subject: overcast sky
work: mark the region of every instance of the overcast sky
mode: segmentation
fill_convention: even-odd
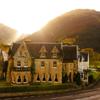
[[[22,34],[23,33],[27,34],[32,33],[38,30],[44,26],[48,21],[66,12],[70,11],[74,9],[94,9],[98,11],[100,11],[100,0],[0,0],[0,23],[2,23],[11,27],[17,30],[18,34]]]

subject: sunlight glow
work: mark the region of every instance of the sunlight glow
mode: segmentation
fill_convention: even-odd
[[[100,7],[98,1],[100,0],[0,0],[0,23],[2,23],[11,27],[17,30],[17,32],[20,36],[23,32],[25,34],[29,34],[39,30],[40,29],[49,21],[54,18],[64,13],[74,9],[94,9],[99,11],[100,9]]]

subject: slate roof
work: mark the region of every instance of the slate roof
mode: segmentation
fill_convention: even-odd
[[[13,43],[11,50],[12,50],[11,54],[13,57],[19,47],[21,43],[17,42],[19,43]]]
[[[26,45],[30,55],[32,58],[36,58],[36,59],[40,58],[40,49],[43,47],[45,47],[47,51],[46,54],[47,52],[46,59],[48,59],[52,58],[52,50],[56,45],[56,49],[57,48],[59,52],[58,53],[58,58],[62,58],[63,62],[73,62],[73,60],[77,60],[77,47],[75,44],[74,46],[70,45],[62,45],[59,43],[53,43],[49,42],[51,43],[45,42],[30,42],[29,41],[25,42]],[[19,41],[18,43],[14,43],[12,47],[12,51],[13,57],[14,55],[21,43]]]
[[[63,48],[63,61],[64,63],[69,62],[73,62],[73,60],[77,60],[77,46],[76,45],[70,46],[72,45],[64,45]]]
[[[59,57],[61,57],[61,44],[56,43],[52,43],[42,42],[43,43],[39,42],[26,42],[27,47],[29,52],[32,57],[36,58],[40,58],[40,49],[43,47],[45,47],[47,51],[46,58],[49,59],[47,58],[52,58],[51,55],[52,57],[52,52],[51,54],[52,49],[56,46],[59,51],[58,56]]]

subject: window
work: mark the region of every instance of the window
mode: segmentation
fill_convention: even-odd
[[[46,57],[46,53],[44,52],[43,51],[40,55],[40,58],[45,58]]]
[[[40,78],[38,73],[37,80],[40,81]]]
[[[24,80],[22,81],[27,82],[26,79],[25,75],[24,78]]]
[[[55,60],[53,63],[53,67],[57,67],[57,62]]]
[[[16,81],[21,82],[21,78],[22,77],[18,76],[18,80]]]
[[[57,58],[58,55],[57,55],[59,51],[57,47],[56,46],[52,49],[51,53],[52,51],[52,58]]]
[[[57,58],[57,53],[56,52],[52,54],[52,58]]]
[[[84,80],[87,79],[87,71],[84,71]]]
[[[46,46],[42,46],[39,52],[40,52],[40,58],[45,58],[47,53],[47,51],[45,47]]]
[[[44,67],[45,66],[45,62],[43,61],[41,61],[41,67]]]
[[[80,73],[80,78],[83,78],[83,73]]]
[[[51,81],[51,74],[49,74],[49,81]]]
[[[24,67],[28,67],[28,61],[24,61]]]
[[[21,66],[21,62],[19,61],[17,61],[17,67],[20,67]]]
[[[45,73],[43,76],[43,81],[47,80],[45,78]]]

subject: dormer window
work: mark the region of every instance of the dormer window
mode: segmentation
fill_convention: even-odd
[[[45,66],[45,62],[43,61],[41,61],[41,67],[44,67]]]
[[[53,61],[53,67],[57,67],[57,62],[55,61]]]
[[[57,58],[58,57],[58,53],[59,51],[56,46],[52,49],[51,54],[52,52],[52,58]]]
[[[40,58],[46,58],[47,51],[45,47],[46,46],[42,46],[42,48],[40,50]]]
[[[17,61],[17,67],[21,67],[21,62],[19,61]]]

